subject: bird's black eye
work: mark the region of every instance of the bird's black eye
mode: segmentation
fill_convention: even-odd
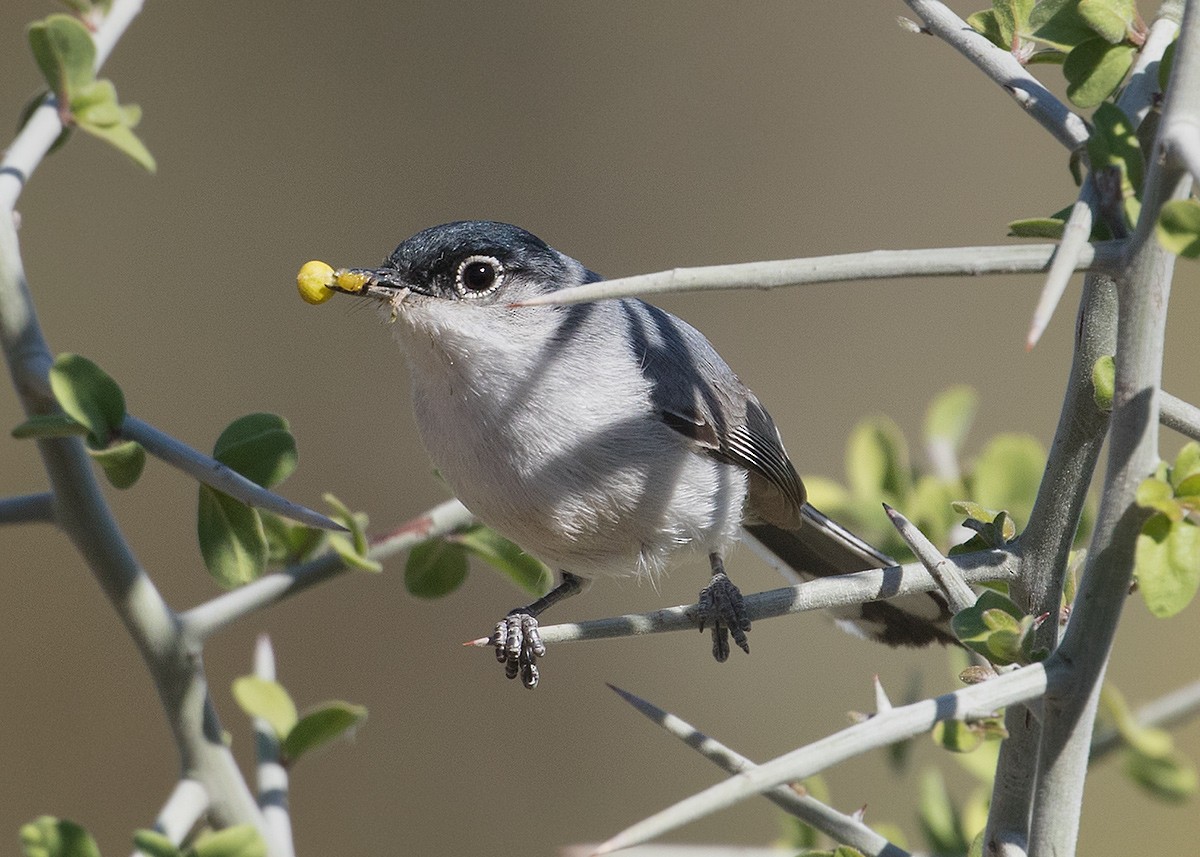
[[[456,286],[463,295],[480,295],[491,291],[498,287],[503,278],[503,266],[496,258],[488,256],[472,256],[463,261],[458,268],[456,279]]]

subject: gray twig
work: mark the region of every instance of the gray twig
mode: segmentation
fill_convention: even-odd
[[[0,524],[20,524],[37,522],[50,523],[55,522],[54,497],[49,491],[33,494],[16,496],[0,499]]]
[[[270,838],[270,853],[276,857],[295,857],[295,852],[288,803],[289,780],[287,771],[281,762],[279,741],[270,724],[262,718],[254,718],[254,724],[257,765],[257,781],[258,801],[263,813],[267,834]],[[274,681],[276,677],[274,653],[268,635],[262,634],[257,639],[254,654],[254,675],[268,681]]]

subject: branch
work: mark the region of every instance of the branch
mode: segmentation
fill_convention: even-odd
[[[0,161],[0,212],[10,212],[15,206],[23,187],[63,130],[56,99],[49,95],[31,115]],[[99,70],[125,31],[142,9],[143,0],[115,0],[107,14],[92,35],[96,50],[95,70]]]
[[[257,787],[259,804],[262,810],[269,839],[270,853],[276,857],[296,857],[288,806],[288,772],[281,762],[279,741],[271,725],[262,718],[254,718],[255,741],[257,761]],[[276,677],[274,654],[269,638],[265,633],[257,638],[254,655],[254,674],[259,678],[273,682]]]
[[[182,632],[187,638],[198,642],[250,613],[262,609],[345,572],[348,568],[336,553],[330,552],[302,565],[266,576],[216,597],[191,609],[179,617]],[[465,527],[474,521],[474,517],[456,500],[451,500],[431,509],[374,541],[368,553],[370,559],[381,560],[407,549],[418,543]]]
[[[872,251],[785,260],[684,268],[589,283],[523,301],[519,306],[562,305],[609,298],[672,292],[752,288],[766,290],[775,288],[853,280],[872,280],[910,277],[965,276],[1043,272],[1048,269],[1057,248],[1048,244]],[[1120,261],[1122,242],[1098,242],[1086,245],[1077,264],[1077,270],[1106,270]]]
[[[1134,718],[1140,726],[1164,728],[1182,723],[1194,718],[1200,713],[1200,681],[1196,681],[1168,693],[1138,708],[1134,713]],[[1117,729],[1109,729],[1094,736],[1090,750],[1089,761],[1093,763],[1126,743]]]
[[[55,522],[54,499],[53,494],[48,492],[10,497],[0,500],[0,524],[14,524],[39,522],[44,523],[51,523]]]
[[[785,811],[833,839],[837,843],[851,846],[869,857],[910,857],[907,852],[895,845],[853,816],[845,815],[789,784],[777,786],[763,793],[765,797]],[[687,722],[628,692],[609,684],[608,686],[640,712],[667,731],[731,774],[736,774],[755,769],[755,763],[715,740],[701,733]]]
[[[1059,100],[1039,81],[1025,69],[1012,53],[999,48],[941,3],[934,0],[906,0],[907,5],[922,19],[926,29],[954,48],[1010,94],[1023,109],[1069,150],[1074,150],[1085,143],[1089,135],[1086,123]]]
[[[1190,175],[1164,158],[1161,136],[1151,155],[1143,195],[1143,208],[1132,240],[1128,268],[1117,276],[1120,310],[1116,352],[1116,382],[1110,432],[1109,459],[1100,512],[1071,621],[1050,663],[1070,666],[1071,682],[1053,689],[1045,699],[1041,752],[1030,831],[1030,852],[1038,854],[1071,854],[1075,850],[1086,769],[1100,687],[1131,577],[1135,542],[1147,513],[1135,504],[1136,487],[1158,462],[1158,416],[1166,316],[1175,257],[1159,247],[1152,234],[1159,211],[1168,199],[1184,197],[1190,188]],[[1196,116],[1200,108],[1200,11],[1195,3],[1186,6],[1161,125],[1168,128],[1177,114]]]
[[[143,446],[148,453],[196,478],[200,482],[250,505],[269,511],[296,522],[321,529],[346,532],[345,527],[325,516],[288,500],[260,486],[213,458],[203,454],[137,418],[127,414],[121,427],[120,436],[128,440],[134,440]]]
[[[977,596],[959,572],[956,564],[942,555],[930,540],[901,513],[884,503],[885,512],[907,545],[936,582],[939,589],[946,597],[948,605],[952,613],[957,613],[974,605]]]
[[[785,783],[805,778],[856,755],[928,732],[938,722],[949,719],[970,720],[990,715],[998,709],[1036,698],[1046,692],[1047,686],[1059,677],[1042,664],[1033,664],[942,696],[891,709],[761,765],[738,774],[634,825],[601,845],[594,853],[605,854],[649,840],[740,801]]]
[[[786,587],[746,596],[744,602],[747,617],[753,621],[815,610],[856,604],[937,589],[938,585],[919,562],[904,565],[815,579],[792,587]],[[552,643],[632,636],[673,631],[695,631],[698,605],[690,604],[639,614],[632,614],[577,623],[566,623],[542,627],[539,632],[544,643]],[[999,550],[975,552],[956,557],[963,578],[970,581],[1011,580],[1017,576],[1017,558]],[[490,645],[489,638],[480,638],[467,644],[482,648]]]
[[[1191,439],[1200,441],[1200,408],[1184,401],[1162,390],[1160,394],[1160,423],[1165,426]]]
[[[164,835],[176,845],[180,844],[207,810],[209,803],[207,792],[202,784],[195,780],[186,777],[179,780],[160,812],[152,828]],[[145,857],[144,852],[135,849],[133,857]]]

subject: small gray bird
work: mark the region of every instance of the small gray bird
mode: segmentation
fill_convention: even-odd
[[[459,498],[480,519],[562,573],[559,586],[527,607],[512,610],[497,626],[492,642],[508,676],[533,689],[539,680],[537,661],[545,652],[535,618],[549,606],[582,590],[587,579],[607,575],[632,575],[654,579],[683,554],[707,553],[714,574],[699,596],[699,628],[711,628],[714,658],[724,662],[730,653],[729,637],[746,652],[749,626],[740,592],[725,573],[723,558],[743,530],[805,579],[894,565],[892,560],[811,507],[771,416],[699,331],[673,315],[637,299],[617,299],[565,306],[515,307],[515,303],[601,278],[523,229],[494,221],[462,221],[426,229],[401,243],[381,268],[351,268],[364,282],[359,289],[337,289],[379,301],[410,366],[416,422],[430,458]],[[946,603],[936,592],[834,610],[847,629],[894,646],[952,642]]]

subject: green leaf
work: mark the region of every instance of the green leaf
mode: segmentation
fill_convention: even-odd
[[[382,565],[369,557],[369,543],[365,531],[367,520],[365,515],[353,513],[347,506],[331,493],[325,493],[322,498],[334,509],[332,517],[350,530],[349,537],[340,533],[326,534],[330,546],[343,560],[350,567],[377,573],[382,571]]]
[[[271,488],[285,480],[296,468],[298,459],[295,441],[284,418],[271,413],[253,413],[233,421],[219,436],[214,446],[213,457],[260,486]]]
[[[290,762],[295,760],[308,751],[333,740],[351,731],[366,719],[367,711],[365,707],[339,701],[330,701],[323,704],[303,716],[286,736],[281,746],[283,757]]]
[[[1081,108],[1088,109],[1096,107],[1117,89],[1132,65],[1136,50],[1133,46],[1125,43],[1113,45],[1099,37],[1082,43],[1070,51],[1063,65],[1063,72],[1068,81],[1067,94],[1071,102]]]
[[[945,749],[958,753],[968,753],[972,752],[982,745],[984,739],[982,734],[963,721],[952,719],[937,722],[934,727],[932,734],[933,740]]]
[[[446,538],[461,545],[470,553],[480,558],[504,574],[520,587],[535,596],[544,594],[553,582],[550,569],[535,558],[528,555],[517,545],[486,526],[476,525]]]
[[[937,769],[929,769],[922,775],[919,786],[918,805],[920,826],[929,842],[932,852],[940,854],[960,854],[965,852],[969,845],[962,830],[960,820],[947,790],[941,774]]]
[[[1132,29],[1136,13],[1133,0],[1080,0],[1077,7],[1080,16],[1094,32],[1110,43],[1115,44],[1123,41]]]
[[[108,480],[115,488],[126,489],[135,484],[143,471],[146,460],[145,449],[135,441],[126,441],[100,450],[90,449],[89,454],[103,469]]]
[[[1200,202],[1190,199],[1167,201],[1162,208],[1156,226],[1156,235],[1159,242],[1168,251],[1187,258],[1194,259],[1200,256]]]
[[[22,826],[19,833],[24,857],[100,857],[100,851],[95,841],[87,831],[79,825],[71,821],[50,816],[43,816]]]
[[[267,850],[257,830],[249,823],[226,828],[217,832],[207,831],[199,835],[189,852],[189,857],[254,857],[267,857]]]
[[[970,385],[957,385],[944,390],[935,398],[926,411],[924,428],[926,437],[931,440],[938,440],[947,443],[956,451],[960,448],[975,418],[978,408],[979,394]]]
[[[1079,13],[1076,0],[1044,0],[1035,7],[1030,16],[1031,38],[1064,52],[1068,52],[1084,42],[1095,38],[1096,34]]]
[[[951,621],[952,630],[965,646],[981,654],[994,664],[1001,665],[1024,662],[1025,658],[1022,646],[1024,638],[1032,623],[1031,617],[1026,617],[1013,601],[1000,593],[986,588],[973,605],[955,614]]]
[[[253,676],[241,676],[232,682],[232,692],[235,700],[247,715],[262,719],[268,723],[279,741],[284,741],[296,725],[298,721],[297,709],[291,697],[283,686],[277,682]]]
[[[1056,240],[1062,237],[1066,221],[1062,219],[1048,217],[1046,218],[1030,218],[1012,221],[1008,225],[1008,237],[1034,238],[1051,239]]]
[[[1092,371],[1093,393],[1093,398],[1097,406],[1101,411],[1108,412],[1112,410],[1113,397],[1115,389],[1115,361],[1112,355],[1104,355],[1097,359]]]
[[[1019,524],[1027,521],[1039,488],[1045,464],[1045,453],[1039,441],[1030,435],[1018,434],[999,434],[989,442],[975,462],[970,475],[971,495],[979,504],[990,509],[1005,509]]]
[[[1006,51],[1012,50],[1011,39],[1006,41],[1005,36],[1001,28],[1000,23],[994,10],[990,9],[974,13],[968,16],[966,20],[969,26],[982,35],[998,47]]]
[[[1157,511],[1172,521],[1181,521],[1184,516],[1184,511],[1176,500],[1171,484],[1164,479],[1154,476],[1149,477],[1139,484],[1135,496],[1135,501],[1139,506]]]
[[[168,837],[155,830],[142,829],[134,832],[133,841],[135,848],[149,857],[179,857],[180,851],[171,841]]]
[[[1182,447],[1173,464],[1170,474],[1170,483],[1174,488],[1177,495],[1196,493],[1200,490],[1200,485],[1192,490],[1185,490],[1191,487],[1196,476],[1200,474],[1200,442],[1190,441]]]
[[[262,575],[266,568],[267,550],[266,537],[258,511],[206,485],[200,485],[199,490],[198,535],[202,556],[211,575],[223,588],[234,588],[256,579]]]
[[[417,545],[410,550],[405,566],[405,587],[413,595],[425,598],[439,598],[455,590],[465,581],[469,568],[466,549],[460,544],[439,539],[433,539]]]
[[[12,431],[12,436],[17,439],[77,436],[89,434],[89,430],[67,414],[54,414],[34,415],[25,422],[15,427]]]
[[[274,565],[288,565],[300,562],[312,557],[324,542],[324,531],[313,527],[293,523],[275,514],[258,510],[268,545],[268,563]]]
[[[1140,190],[1143,184],[1144,158],[1134,125],[1122,109],[1109,101],[1099,105],[1093,115],[1094,131],[1087,144],[1093,170],[1102,165],[1115,166],[1121,171],[1123,191],[1129,196]],[[1101,145],[1093,145],[1094,141]]]
[[[896,503],[907,494],[911,487],[911,473],[907,443],[898,426],[888,417],[881,416],[864,420],[855,426],[847,443],[846,458],[846,470],[851,491],[859,497]]]
[[[1125,771],[1136,783],[1156,797],[1171,802],[1180,802],[1194,795],[1200,786],[1195,767],[1191,761],[1175,751],[1165,756],[1150,756],[1132,749],[1126,757]]]
[[[97,80],[90,83],[71,98],[70,107],[74,124],[86,132],[103,140],[128,156],[152,174],[156,169],[155,159],[133,131],[141,119],[141,109],[136,105],[122,105],[118,103],[115,87],[109,80]]]
[[[1165,50],[1159,64],[1158,75],[1159,90],[1163,93],[1167,91],[1171,70],[1173,66],[1175,52],[1177,41],[1173,41]]]
[[[1188,519],[1173,521],[1162,513],[1155,513],[1144,525],[1137,539],[1135,554],[1135,572],[1139,589],[1150,612],[1157,617],[1164,618],[1177,614],[1191,602],[1200,586],[1200,527]]]
[[[952,505],[956,494],[955,486],[930,476],[923,476],[917,482],[905,503],[904,512],[913,524],[939,546],[948,545],[950,534],[958,522]]]
[[[61,105],[67,105],[77,92],[86,87],[94,78],[94,67],[96,56],[95,45],[86,27],[75,17],[63,14],[54,14],[41,21],[31,24],[28,29],[28,39],[37,64],[50,88],[58,97]]]
[[[95,447],[104,447],[121,428],[126,414],[124,395],[117,383],[93,362],[79,355],[66,353],[56,358],[49,372],[49,382],[56,399],[65,412],[88,430],[89,442]]]

